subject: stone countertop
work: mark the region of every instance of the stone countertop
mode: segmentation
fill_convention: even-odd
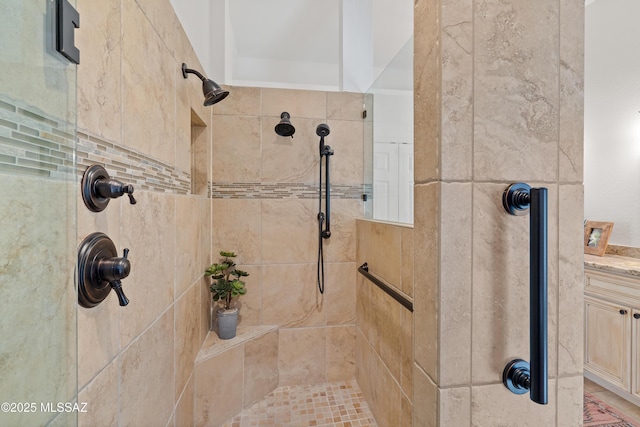
[[[640,278],[640,259],[615,255],[606,255],[602,257],[593,255],[585,254],[584,257],[584,265],[586,269],[598,270],[599,271],[636,277]]]

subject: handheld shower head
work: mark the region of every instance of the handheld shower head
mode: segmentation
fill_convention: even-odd
[[[295,133],[295,127],[291,124],[290,119],[290,114],[287,112],[283,112],[281,115],[281,120],[275,127],[275,132],[279,135],[285,137],[289,136],[293,138],[293,134]]]
[[[316,129],[316,134],[321,137],[324,137],[329,135],[330,133],[330,129],[328,125],[326,124],[319,124]]]

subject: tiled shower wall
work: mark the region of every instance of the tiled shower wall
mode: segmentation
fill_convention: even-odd
[[[414,419],[415,426],[525,426],[582,425],[583,250],[582,245],[583,198],[582,169],[584,1],[578,0],[511,1],[418,0],[415,9],[415,194],[414,257],[415,262]],[[528,395],[514,395],[503,386],[501,377],[505,364],[513,358],[529,359],[529,218],[506,215],[500,199],[505,188],[515,180],[549,188],[549,405],[531,403]]]
[[[363,159],[363,94],[233,87],[229,98],[213,107],[213,162],[212,166],[213,248],[214,259],[220,250],[236,251],[238,264],[251,274],[247,279],[247,294],[240,299],[240,325],[279,325],[279,372],[281,385],[313,384],[355,378],[355,292],[356,272],[355,253],[356,219],[362,217]],[[317,291],[318,222],[319,138],[314,131],[319,123],[327,123],[332,131],[325,141],[336,152],[330,159],[332,189],[331,206],[331,238],[324,241],[326,285],[324,296]],[[296,131],[293,138],[277,136],[274,129],[284,111],[289,112]]]
[[[380,427],[404,427],[412,425],[413,378],[413,313],[390,296],[362,275],[358,274],[357,283],[356,324],[357,328],[356,345],[356,378],[364,396]],[[363,220],[357,221],[357,261],[359,266],[366,262],[370,272],[404,295],[412,302],[413,296],[413,230],[411,226]]]
[[[210,145],[211,109],[202,107],[201,83],[198,78],[182,79],[181,62],[197,69],[201,67],[168,0],[112,0],[100,1],[78,0],[77,6],[82,18],[81,28],[76,32],[76,42],[81,52],[81,63],[78,67],[78,172],[82,173],[90,163],[102,164],[117,179],[134,185],[137,205],[130,205],[126,197],[113,200],[101,214],[89,212],[78,195],[78,242],[91,232],[100,231],[111,237],[120,254],[124,248],[130,248],[131,274],[121,283],[131,303],[121,308],[113,294],[93,309],[78,308],[78,401],[89,402],[88,412],[79,415],[79,425],[193,425],[194,359],[208,329],[208,291],[202,273],[210,261],[211,203],[207,195],[190,195],[192,114],[205,124],[207,158]],[[206,169],[209,175],[210,163],[208,159]]]

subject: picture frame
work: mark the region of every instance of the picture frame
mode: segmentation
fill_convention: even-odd
[[[604,256],[607,246],[614,224],[613,222],[586,221],[584,227],[584,253],[599,256]]]

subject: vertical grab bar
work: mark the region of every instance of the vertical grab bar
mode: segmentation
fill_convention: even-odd
[[[547,329],[548,307],[547,301],[548,297],[548,248],[547,225],[548,198],[546,188],[532,188],[524,183],[516,183],[509,186],[503,194],[503,206],[510,215],[525,215],[530,209],[530,343],[530,363],[520,359],[514,359],[507,364],[503,372],[503,383],[511,391],[516,394],[523,394],[530,390],[530,399],[539,404],[548,404],[548,334]]]

